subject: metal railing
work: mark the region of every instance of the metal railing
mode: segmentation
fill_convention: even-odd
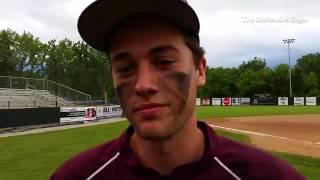
[[[56,103],[58,102],[60,98],[61,98],[69,102],[68,104],[81,105],[90,105],[91,103],[91,97],[90,95],[77,90],[56,82],[50,80],[44,79],[28,78],[22,77],[4,76],[0,76],[0,88],[17,89],[23,89],[44,90],[50,92],[51,95],[55,96],[56,100],[55,99]]]

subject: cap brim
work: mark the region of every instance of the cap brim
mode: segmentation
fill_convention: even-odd
[[[80,16],[78,20],[78,30],[81,36],[85,42],[94,48],[101,51],[105,51],[106,38],[108,40],[108,36],[112,30],[115,26],[126,18],[133,15],[143,13],[154,14],[170,20],[175,23],[187,33],[191,34],[198,35],[200,26],[198,18],[196,14],[192,8],[186,3],[179,0],[109,0],[99,0],[94,2],[85,9]]]

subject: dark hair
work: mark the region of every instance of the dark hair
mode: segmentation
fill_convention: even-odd
[[[191,51],[192,52],[195,66],[198,67],[200,63],[200,59],[204,56],[205,52],[205,51],[199,44],[198,38],[193,36],[191,36],[183,35],[184,41],[187,46]]]

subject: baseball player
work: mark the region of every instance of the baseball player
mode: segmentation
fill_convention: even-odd
[[[90,149],[68,160],[51,175],[52,180],[110,179],[129,180],[151,180],[155,179],[186,180],[208,180],[217,179],[221,180],[242,179],[286,179],[294,180],[305,179],[286,163],[262,151],[216,135],[213,129],[208,126],[205,122],[197,121],[195,110],[195,104],[197,89],[205,84],[206,60],[204,56],[204,51],[200,46],[199,34],[200,24],[195,11],[183,0],[96,0],[83,11],[78,20],[78,30],[84,41],[96,49],[104,52],[108,55],[112,70],[112,77],[117,94],[124,112],[130,124],[120,137]]]

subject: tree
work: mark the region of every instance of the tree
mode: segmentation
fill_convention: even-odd
[[[320,94],[320,53],[317,53],[313,54],[308,54],[298,59],[295,67],[299,73],[300,78],[304,79],[299,83],[301,91],[304,95],[305,96],[319,96]]]
[[[260,58],[256,57],[253,58],[255,59],[249,60],[247,62],[243,61],[241,65],[238,67],[239,71],[243,72],[248,70],[257,71],[267,68],[265,59]]]
[[[198,96],[220,97],[229,96],[237,96],[238,94],[238,88],[236,84],[236,78],[238,77],[237,73],[237,69],[233,68],[225,68],[221,67],[215,68],[209,68],[208,66],[207,70],[206,75],[207,76],[206,83],[198,92]]]
[[[288,71],[289,73],[289,66],[286,64],[279,64],[278,67],[277,65],[273,71],[272,80],[271,85],[272,83],[272,91],[271,91],[274,96],[288,96],[289,94],[289,76]]]
[[[262,69],[258,71],[248,70],[241,74],[238,83],[240,94],[242,96],[249,97],[247,96],[252,96],[255,94],[270,93],[271,91],[271,83],[272,73],[271,69],[267,68],[266,69]]]
[[[0,70],[1,68],[0,75],[2,75],[6,76],[17,73],[16,72],[16,59],[14,53],[15,46],[16,42],[15,40],[18,35],[17,33],[8,29],[9,30],[4,30],[0,31]]]

